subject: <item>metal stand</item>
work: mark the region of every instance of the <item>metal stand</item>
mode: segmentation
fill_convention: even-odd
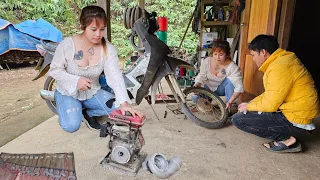
[[[145,161],[147,154],[143,152],[141,152],[138,154],[133,154],[129,162],[125,164],[120,164],[116,162],[112,161],[110,156],[111,152],[110,151],[107,155],[100,163],[103,167],[106,167],[120,174],[125,174],[133,176],[136,176],[139,170],[142,166],[143,161]]]

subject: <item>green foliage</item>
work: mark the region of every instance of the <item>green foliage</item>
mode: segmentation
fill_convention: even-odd
[[[78,18],[82,8],[88,5],[97,3],[96,0],[18,0],[0,0],[0,18],[5,19],[13,23],[18,23],[28,19],[35,20],[42,18],[51,23],[63,32],[64,36],[70,36],[80,32]],[[197,0],[145,0],[145,9],[150,13],[153,11],[157,12],[158,16],[167,16],[169,21],[168,30],[168,45],[178,47],[180,44],[195,6]],[[111,0],[111,27],[112,43],[117,47],[120,57],[123,58],[131,54],[134,50],[129,41],[126,35],[130,33],[130,30],[126,29],[123,24],[123,12],[126,7],[135,7],[139,0]],[[195,53],[198,40],[198,36],[191,32],[191,24],[181,47],[189,53]]]
[[[63,32],[63,34],[67,36],[77,33],[78,27],[78,16],[81,8],[87,5],[92,4],[96,2],[96,0],[43,0],[19,0],[21,1],[13,0],[0,0],[0,18],[8,20],[10,22],[15,24],[28,19],[32,20],[36,20],[42,18],[51,23]]]
[[[145,0],[145,9],[150,13],[153,11],[157,12],[158,17],[163,16],[168,17],[168,38],[167,42],[168,46],[172,46],[179,47],[184,34],[186,30],[196,4],[196,0],[174,0],[176,1],[168,0]],[[138,0],[122,0],[111,3],[112,19],[111,30],[112,28],[112,42],[118,49],[120,57],[125,57],[134,50],[131,46],[129,41],[124,34],[126,35],[130,33],[130,30],[124,28],[123,21],[123,12],[126,7],[134,7],[138,4]],[[196,48],[198,41],[198,36],[194,33],[191,30],[192,25],[190,24],[188,31],[182,44],[182,49],[185,49],[189,54],[193,54],[196,52]]]

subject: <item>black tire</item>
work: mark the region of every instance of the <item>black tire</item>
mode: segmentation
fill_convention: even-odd
[[[183,92],[186,96],[188,99],[188,95],[192,95],[192,93],[202,96],[201,99],[206,99],[203,101],[207,101],[209,105],[208,107],[212,109],[209,115],[209,111],[204,113],[199,110],[200,111],[192,112],[192,111],[188,105],[189,103],[193,103],[191,100],[191,102],[183,103],[181,104],[182,108],[182,110],[186,115],[186,116],[199,126],[204,127],[210,129],[217,129],[223,127],[227,121],[228,116],[228,112],[225,104],[221,98],[215,94],[210,90],[200,87],[188,87],[190,88],[186,88]],[[195,114],[199,114],[204,116],[206,118],[210,120],[208,121],[204,120],[204,118],[200,118],[195,115]],[[194,103],[197,109],[199,100],[196,102],[198,103]]]
[[[48,76],[44,84],[44,90],[55,91],[55,79],[51,78],[53,77]],[[45,100],[47,104],[47,105],[52,112],[56,114],[57,114],[56,108],[56,104],[55,101]]]

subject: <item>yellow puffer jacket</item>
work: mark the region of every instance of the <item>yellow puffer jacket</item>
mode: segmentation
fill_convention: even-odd
[[[258,70],[264,72],[263,81],[265,92],[260,95],[251,101],[247,106],[247,111],[273,112],[280,110],[288,120],[297,124],[310,124],[315,117],[319,114],[319,101],[317,91],[315,87],[314,82],[310,74],[294,53],[278,48],[263,64]]]

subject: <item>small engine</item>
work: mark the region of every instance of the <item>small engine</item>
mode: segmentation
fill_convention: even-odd
[[[110,165],[115,168],[127,171],[127,172],[136,174],[146,157],[146,153],[141,153],[140,151],[145,143],[140,127],[145,123],[145,117],[141,118],[137,116],[135,118],[131,116],[131,114],[126,113],[125,117],[122,115],[120,110],[115,110],[110,114],[108,119],[101,127],[100,133],[100,137],[110,137],[109,146],[110,151],[101,163],[101,164],[106,165]]]
[[[144,144],[144,140],[142,135],[140,129],[132,129],[131,130],[129,126],[121,126],[114,124],[111,129],[112,133],[111,138],[109,143],[109,147],[112,151],[111,152],[111,159],[116,162],[123,164],[128,163],[131,158],[132,154],[138,154]]]

